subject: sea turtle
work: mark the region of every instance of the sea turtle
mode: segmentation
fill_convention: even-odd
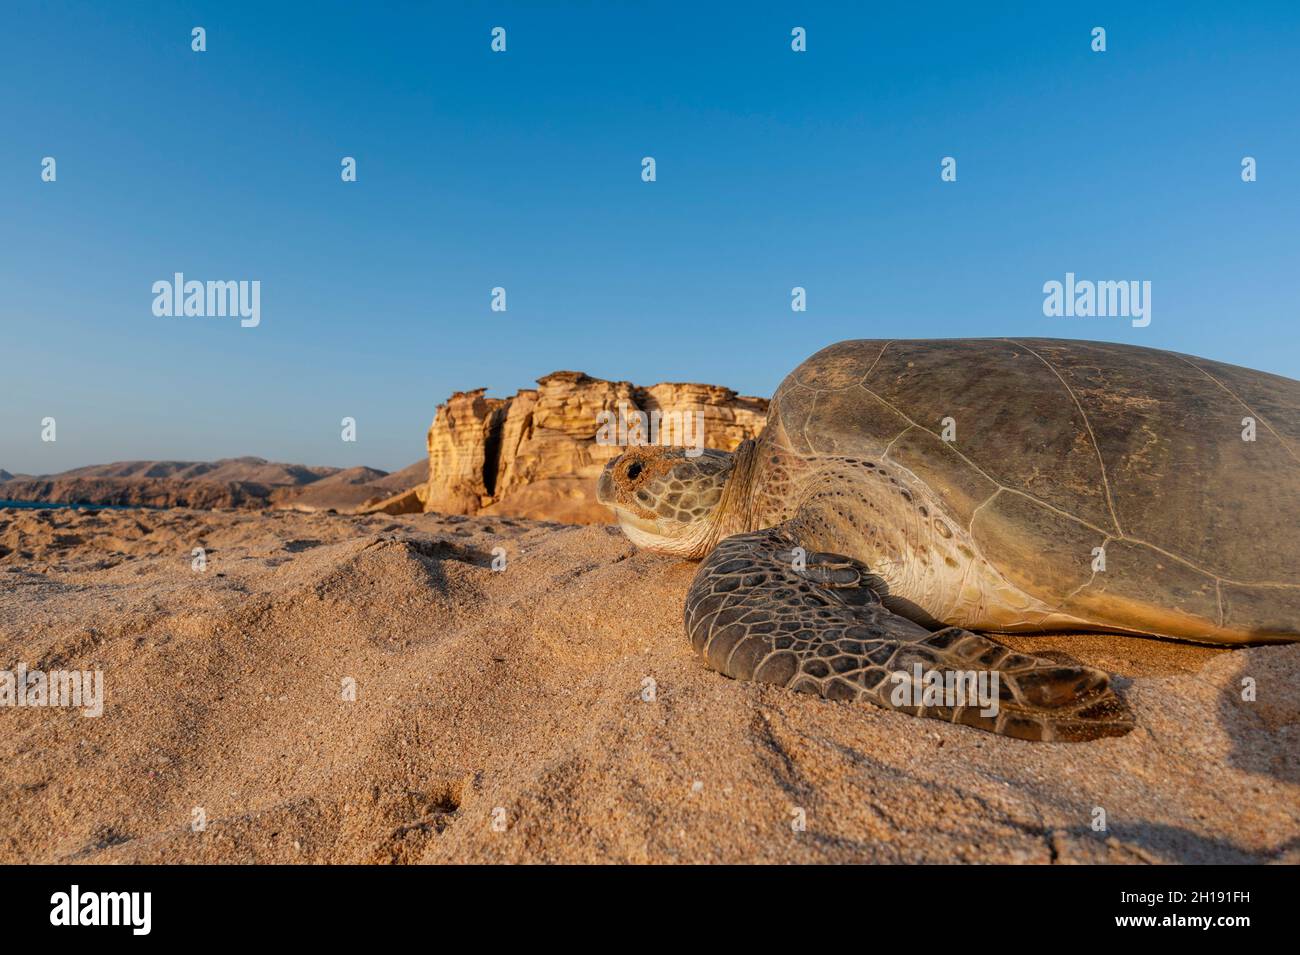
[[[1026,739],[1079,740],[1127,733],[1133,717],[1104,672],[1063,660],[1019,654],[980,634],[1100,631],[1230,645],[1300,639],[1300,381],[1195,357],[1122,344],[1042,339],[850,340],[822,349],[789,374],[773,398],[765,430],[730,453],[649,446],[631,447],[607,465],[598,481],[598,499],[613,508],[626,535],[639,546],[702,561],[685,601],[686,634],[709,667],[733,678],[778,684],[838,700],[860,700]],[[998,680],[997,706],[962,705],[961,697],[920,694],[921,685],[960,689],[980,673]]]

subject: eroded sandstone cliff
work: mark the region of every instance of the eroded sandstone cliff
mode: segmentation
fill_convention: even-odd
[[[686,424],[686,433],[670,437],[669,443],[692,443],[695,423],[702,422],[702,445],[729,451],[760,432],[766,420],[767,400],[740,395],[728,388],[706,384],[663,383],[648,387],[594,378],[580,372],[557,371],[538,380],[536,389],[523,389],[510,398],[488,398],[484,389],[455,393],[438,408],[428,434],[429,483],[385,502],[380,508],[394,514],[421,510],[460,514],[486,513],[579,523],[606,523],[613,518],[595,499],[595,481],[606,462],[621,453],[622,445],[596,440],[603,423],[617,436],[617,421],[649,421],[654,413],[661,424]]]

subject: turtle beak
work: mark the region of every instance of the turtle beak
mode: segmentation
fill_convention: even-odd
[[[621,508],[615,508],[621,530],[634,545],[653,551],[666,553],[675,552],[671,535],[665,535],[655,522],[640,518]]]
[[[663,532],[656,521],[643,519],[619,507],[614,508],[620,525],[625,531],[632,530],[657,536],[662,534]]]

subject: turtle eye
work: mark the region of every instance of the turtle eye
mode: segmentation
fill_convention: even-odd
[[[626,475],[629,480],[635,480],[640,475],[643,465],[639,462],[633,462],[626,468]]]

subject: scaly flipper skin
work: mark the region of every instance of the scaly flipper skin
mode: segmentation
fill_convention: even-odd
[[[870,572],[860,561],[834,554],[810,553],[800,562],[797,542],[780,527],[732,536],[722,540],[699,568],[686,600],[685,620],[688,637],[709,667],[731,678],[776,684],[836,700],[864,700],[914,715],[944,720],[1027,740],[1081,741],[1126,734],[1133,726],[1132,716],[1103,671],[1018,654],[982,636],[954,627],[933,632],[886,609],[870,586]],[[918,662],[925,672],[996,671],[999,682],[997,713],[984,716],[979,704],[960,706],[895,705],[891,698],[897,685],[890,674],[913,671]]]

